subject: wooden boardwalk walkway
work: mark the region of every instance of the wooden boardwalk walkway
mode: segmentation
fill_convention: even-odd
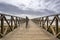
[[[27,30],[25,27],[25,23],[20,25],[22,26],[20,27],[19,27],[13,31],[11,32],[1,39],[2,40],[58,40],[58,39],[54,37],[43,29],[39,27],[34,23],[31,21],[29,21],[29,24]]]

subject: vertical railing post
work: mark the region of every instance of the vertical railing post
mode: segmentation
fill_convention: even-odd
[[[42,26],[44,29],[44,17],[42,17]]]
[[[41,17],[40,19],[40,28],[41,26]]]
[[[56,17],[56,34],[58,34],[58,19]],[[55,16],[58,17],[58,15]]]
[[[1,33],[3,34],[4,31],[3,30],[4,22],[3,15],[1,15]]]
[[[13,31],[13,16],[11,16],[11,28]]]
[[[48,15],[47,17],[47,31],[48,29]]]
[[[18,28],[19,26],[19,18],[18,16],[17,23]]]
[[[20,16],[19,18],[19,27],[20,25]]]
[[[15,23],[15,28],[17,28],[17,18],[16,16]]]
[[[19,26],[19,16],[17,21],[18,23],[17,22],[18,26],[19,28]]]

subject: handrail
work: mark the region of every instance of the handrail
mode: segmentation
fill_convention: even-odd
[[[0,13],[0,15],[10,16],[14,16],[12,15]],[[19,16],[15,16],[13,17],[17,17]]]
[[[18,27],[17,27],[20,26],[22,20],[24,21],[24,18],[18,17],[18,16],[8,15],[8,14],[2,14],[2,13],[0,13],[0,38],[1,38]],[[7,17],[10,17],[9,19]],[[5,24],[5,22],[7,23]],[[6,25],[6,24],[8,24]],[[4,25],[5,24],[5,25]]]
[[[56,37],[60,38],[59,36],[60,35],[60,31],[59,30],[60,30],[60,28],[59,29],[60,17],[59,16],[60,16],[60,14],[54,14],[54,15],[44,16],[39,18],[35,18],[31,20],[34,21],[36,23],[40,24],[40,27],[44,28],[47,31],[51,33]],[[51,20],[50,17],[52,17],[53,16],[53,18]],[[55,23],[54,22],[55,22]],[[54,24],[53,23],[54,23]],[[54,25],[55,24],[55,25]],[[54,26],[54,27],[53,27]]]

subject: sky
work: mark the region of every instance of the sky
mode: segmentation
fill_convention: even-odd
[[[23,17],[28,16],[30,18],[38,17],[43,16],[55,14],[59,14],[60,12],[60,0],[0,0],[0,12],[4,12],[4,13],[18,16]]]

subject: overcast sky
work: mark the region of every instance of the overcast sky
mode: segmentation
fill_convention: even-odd
[[[18,16],[25,17],[26,15],[30,18],[33,18],[34,17],[47,15],[56,14],[60,13],[60,0],[0,0],[0,10],[1,12],[5,12],[9,14],[17,15]]]

